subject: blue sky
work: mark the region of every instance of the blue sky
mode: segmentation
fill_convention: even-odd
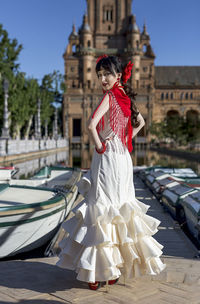
[[[0,0],[0,22],[8,32],[10,38],[16,38],[19,43],[23,44],[23,49],[20,55],[19,60],[21,71],[26,72],[27,76],[34,77],[40,79],[46,74],[50,73],[54,70],[59,70],[62,74],[64,71],[64,62],[62,56],[68,42],[68,38],[74,21],[77,29],[81,26],[83,14],[86,10],[86,0]],[[133,0],[132,13],[136,15],[136,20],[141,31],[145,20],[147,26],[147,30],[151,38],[151,43],[156,56],[155,65],[200,65],[200,0]]]

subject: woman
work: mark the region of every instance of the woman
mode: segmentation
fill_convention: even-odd
[[[144,125],[144,120],[135,107],[134,100],[135,95],[125,84],[131,74],[132,65],[130,62],[123,70],[120,59],[114,56],[103,55],[97,59],[96,71],[104,96],[88,123],[88,129],[95,146],[91,168],[79,183],[79,190],[85,198],[74,210],[75,216],[63,224],[63,228],[69,233],[68,238],[59,243],[62,250],[57,265],[64,268],[75,270],[78,274],[76,279],[88,282],[89,288],[95,290],[107,281],[110,285],[116,283],[121,274],[126,278],[136,277],[146,274],[155,275],[161,272],[165,267],[160,258],[162,246],[151,236],[157,232],[160,221],[146,214],[149,207],[136,199],[133,181],[133,166],[130,154],[132,150],[132,139]]]

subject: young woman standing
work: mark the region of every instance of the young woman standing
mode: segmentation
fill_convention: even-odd
[[[104,97],[99,104],[88,123],[88,129],[95,146],[91,167],[88,173],[79,183],[79,191],[83,194],[85,199],[73,210],[75,214],[73,218],[63,224],[63,228],[69,233],[68,238],[64,239],[60,244],[62,250],[57,266],[77,271],[77,279],[88,282],[90,289],[97,289],[107,281],[110,285],[116,283],[121,274],[126,278],[132,278],[147,274],[155,275],[161,272],[165,267],[160,258],[163,246],[152,237],[157,231],[160,221],[146,214],[149,207],[136,199],[133,181],[133,166],[130,154],[132,150],[132,139],[146,123],[136,108],[134,102],[135,95],[125,84],[131,74],[132,64],[130,63],[123,69],[119,57],[103,55],[97,59],[96,71],[99,81],[104,93]]]

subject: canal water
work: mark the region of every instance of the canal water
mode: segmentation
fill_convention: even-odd
[[[15,178],[19,178],[23,179],[25,178],[29,178],[35,174],[38,170],[46,165],[53,165],[60,164],[71,167],[89,168],[91,163],[93,150],[90,151],[86,149],[78,149],[74,150],[58,152],[57,154],[50,154],[45,156],[39,157],[32,159],[17,160],[13,162],[6,163],[7,166],[13,164],[19,169],[17,175],[16,173]],[[189,160],[182,159],[177,157],[161,154],[157,152],[144,149],[137,149],[131,155],[134,166],[153,166],[158,165],[167,167],[178,168],[192,168],[200,176],[200,162]]]
[[[145,149],[138,149],[131,153],[132,160],[133,162],[133,166],[154,166],[158,165],[167,167],[176,168],[192,168],[196,173],[200,175],[200,160],[199,162],[191,160],[188,160],[176,157],[163,154],[153,151]],[[71,150],[69,153],[69,165],[73,167],[89,168],[91,163],[92,157],[92,150],[91,152],[87,150]]]

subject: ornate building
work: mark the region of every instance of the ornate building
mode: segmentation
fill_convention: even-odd
[[[149,140],[149,127],[153,121],[160,121],[167,115],[174,115],[178,113],[180,115],[196,117],[200,115],[200,67],[155,67],[154,62],[155,56],[151,46],[149,33],[148,35],[145,24],[141,33],[138,27],[135,16],[131,13],[132,0],[87,0],[87,14],[84,15],[82,25],[77,33],[74,26],[64,55],[65,67],[66,90],[63,103],[63,116],[64,136],[69,136],[70,144],[81,143],[83,146],[89,144],[86,122],[102,96],[102,92],[98,85],[97,77],[95,73],[96,58],[105,53],[119,56],[125,63],[131,60],[134,64],[132,76],[129,83],[135,90],[138,94],[136,102],[139,109],[146,121],[146,125],[137,137],[137,141],[145,142]]]
[[[153,106],[153,120],[158,121],[162,120],[167,116],[174,115],[178,115],[182,116],[187,119],[196,120],[200,117],[200,66],[156,66],[155,69],[155,94]]]

